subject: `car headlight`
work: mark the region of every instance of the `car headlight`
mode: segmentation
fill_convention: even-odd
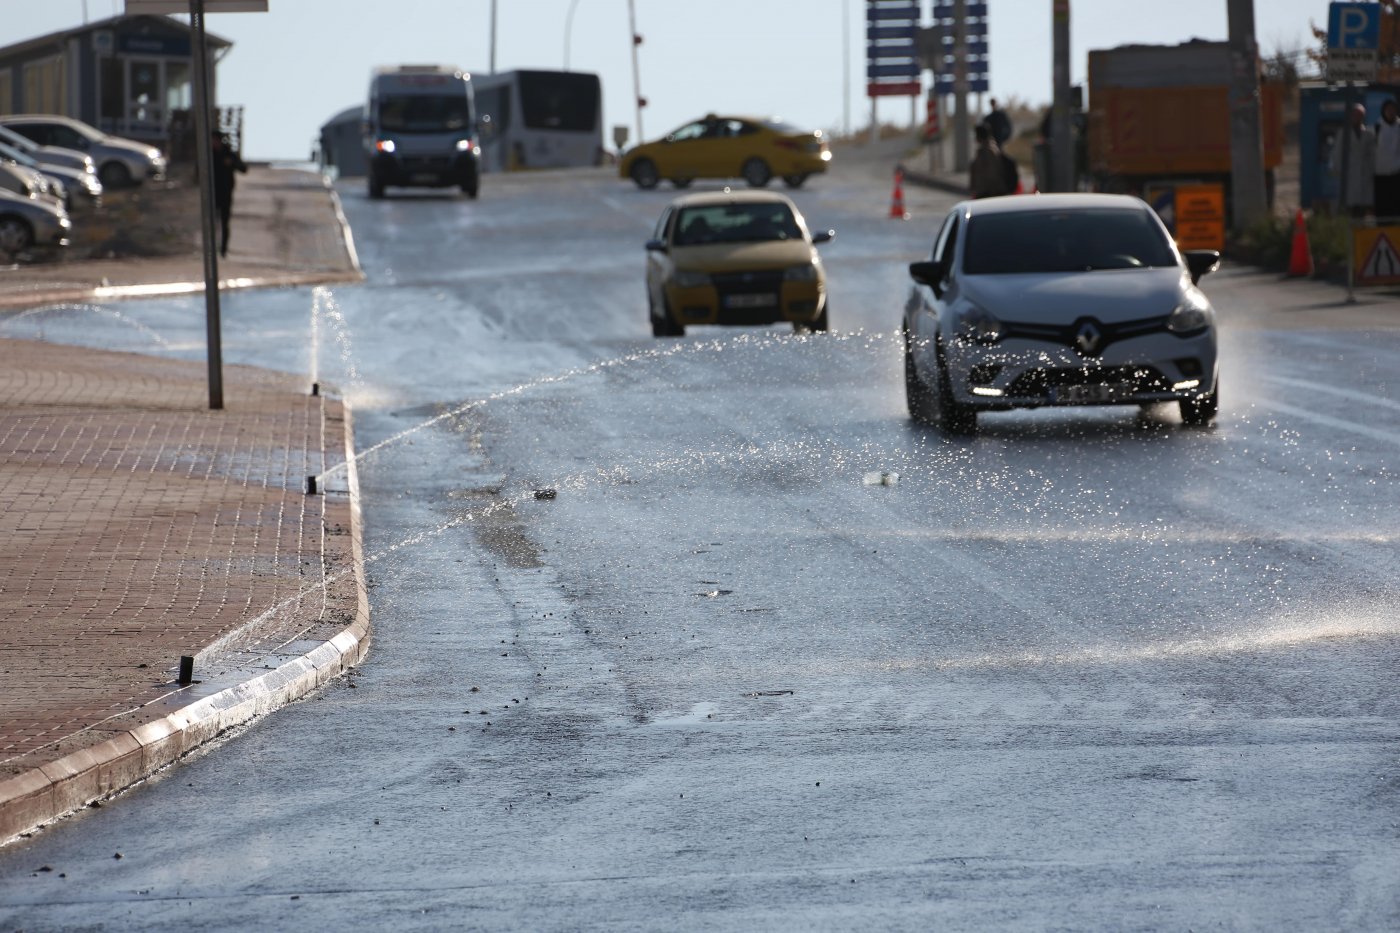
[[[378,152],[388,153],[393,154],[396,149],[395,141],[391,139],[383,139],[376,142],[375,147]]]
[[[677,271],[672,280],[675,286],[682,288],[693,288],[706,286],[711,284],[711,278],[707,273],[690,271]]]
[[[809,262],[804,264],[788,267],[784,273],[784,280],[791,282],[817,282],[817,269],[814,263]]]
[[[961,317],[957,334],[964,339],[987,345],[994,344],[1001,340],[1005,331],[1003,324],[990,312],[973,304]]]
[[[1209,306],[1202,297],[1188,296],[1186,300],[1175,308],[1169,316],[1166,324],[1168,331],[1180,335],[1191,335],[1202,331],[1209,327],[1211,320]]]

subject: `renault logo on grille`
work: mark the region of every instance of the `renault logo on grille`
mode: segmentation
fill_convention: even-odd
[[[1076,333],[1074,345],[1080,353],[1087,356],[1096,355],[1101,350],[1103,341],[1103,334],[1099,327],[1092,321],[1086,321],[1080,325]]]

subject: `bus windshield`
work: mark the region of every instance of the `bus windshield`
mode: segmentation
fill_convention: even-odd
[[[593,132],[598,129],[600,106],[600,83],[597,75],[580,73],[519,72],[520,103],[524,125],[529,129]]]
[[[426,94],[404,94],[383,97],[379,103],[380,125],[383,131],[398,133],[431,133],[459,131],[469,129],[471,122],[471,114],[466,95]]]

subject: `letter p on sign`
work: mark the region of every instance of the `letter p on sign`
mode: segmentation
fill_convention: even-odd
[[[1330,4],[1329,13],[1328,47],[1334,49],[1375,50],[1379,45],[1381,7],[1379,3],[1369,2],[1335,2]]]

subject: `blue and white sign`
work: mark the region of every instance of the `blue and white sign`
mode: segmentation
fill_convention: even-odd
[[[894,96],[918,96],[921,92],[917,43],[920,15],[920,0],[867,0],[866,20],[867,28],[867,88],[869,97]]]
[[[943,45],[942,59],[935,67],[935,94],[950,95],[955,93],[955,70],[959,57],[966,62],[969,93],[985,93],[989,91],[990,60],[988,34],[988,0],[966,0],[964,25],[966,44],[960,55],[956,45],[957,27],[957,7],[954,0],[934,0],[933,15],[935,26],[941,30]]]
[[[1329,8],[1328,49],[1350,49],[1377,50],[1379,46],[1381,19],[1381,4],[1374,2],[1332,2]]]
[[[1332,2],[1329,8],[1328,31],[1328,79],[1334,81],[1372,81],[1376,75],[1381,25],[1381,4],[1372,2]]]

